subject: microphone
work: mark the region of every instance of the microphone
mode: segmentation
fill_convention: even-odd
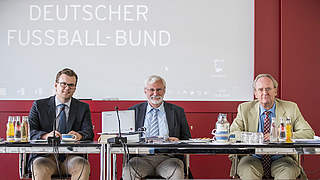
[[[121,130],[120,121],[119,114],[119,110],[118,106],[115,106],[115,108],[117,116],[118,124],[119,136],[121,139]]]
[[[49,137],[47,138],[48,144],[53,146],[57,146],[59,145],[61,141],[60,137],[57,137],[55,133],[56,131],[56,122],[59,117],[61,113],[61,112],[65,110],[65,106],[62,106],[61,110],[59,111],[58,116],[54,119],[53,126],[53,137]]]
[[[145,142],[146,138],[146,134],[145,136],[147,128],[145,127],[140,127],[139,129],[138,127],[137,133],[138,131],[139,135],[140,142]]]
[[[116,113],[117,115],[118,125],[118,129],[119,133],[117,137],[111,138],[108,139],[107,142],[110,143],[118,144],[127,143],[127,137],[122,137],[121,134],[120,117],[119,119],[119,110],[118,106],[115,106]]]

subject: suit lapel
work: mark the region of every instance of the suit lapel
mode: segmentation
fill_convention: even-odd
[[[286,117],[286,112],[284,108],[280,102],[279,103],[278,99],[275,100],[276,106],[276,120],[279,125],[280,123],[280,118],[285,117]]]
[[[169,136],[173,136],[174,131],[173,127],[174,129],[174,113],[171,108],[171,106],[168,106],[170,105],[164,102],[164,108],[166,113],[166,117],[168,125],[169,132]]]
[[[140,112],[136,112],[138,115],[137,119],[136,123],[137,122],[136,126],[136,130],[141,127],[144,127],[145,116],[146,114],[147,102],[145,102],[142,106],[142,107],[137,110]]]
[[[259,117],[259,103],[257,102],[254,107],[253,109],[252,107],[250,114],[251,112],[252,122],[248,122],[248,131],[252,132],[256,132],[258,131]],[[252,126],[249,125],[252,124]]]
[[[56,118],[56,113],[55,100],[55,96],[51,96],[53,97],[50,97],[48,104],[48,123],[51,128],[52,126],[52,131],[53,129],[54,124],[53,126],[53,124]]]
[[[73,98],[72,97],[70,105],[69,114],[67,122],[67,132],[71,131],[72,126],[76,118],[76,114],[78,109],[78,102]]]

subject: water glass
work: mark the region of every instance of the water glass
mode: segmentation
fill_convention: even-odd
[[[264,142],[264,134],[261,132],[257,132],[256,134],[255,132],[256,139],[256,143],[261,144],[265,143]]]
[[[242,132],[241,135],[241,142],[243,143],[247,143],[245,144],[249,143],[251,134],[253,133],[249,132]]]
[[[263,137],[264,139],[263,133],[259,132],[242,132],[241,135],[241,142],[247,144],[262,144],[263,142]]]

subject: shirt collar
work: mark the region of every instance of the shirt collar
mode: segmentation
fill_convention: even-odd
[[[61,104],[64,104],[68,107],[70,107],[72,97],[71,99],[70,97],[70,100],[65,103],[61,103],[57,97],[56,95],[55,98],[55,103],[56,107]]]
[[[157,109],[161,112],[165,112],[164,109],[164,102],[162,102],[160,106],[158,108],[154,108]],[[153,109],[155,109],[148,103],[146,112],[148,113]]]
[[[274,103],[271,109],[267,110],[260,104],[259,106],[260,112],[260,117],[265,111],[269,111],[272,113],[270,114],[275,114],[276,103]]]

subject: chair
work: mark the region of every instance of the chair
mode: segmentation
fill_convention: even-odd
[[[28,168],[28,164],[29,154],[27,153],[19,153],[19,175],[20,179],[28,179],[32,178],[32,173],[30,169]],[[65,179],[70,179],[71,177],[71,175],[67,174],[69,175],[63,175],[62,178]],[[53,174],[52,179],[60,179],[60,176],[58,175],[54,175]],[[88,154],[85,154],[84,158],[88,159]]]
[[[230,177],[233,179],[238,179],[239,177],[237,174],[237,169],[239,161],[241,157],[239,155],[235,154],[233,155],[229,155],[229,158],[232,162],[230,170]]]
[[[28,154],[24,153],[19,153],[19,173],[20,179],[26,179],[31,178],[31,173],[28,169],[27,165],[28,161],[28,156],[29,158]]]
[[[230,177],[233,179],[238,179],[240,178],[237,173],[237,170],[238,164],[240,160],[240,158],[244,155],[240,155],[234,154],[236,155],[229,155],[229,157],[232,162],[232,164],[230,170]],[[298,163],[299,167],[301,171],[301,173],[298,177],[298,179],[302,180],[306,180],[308,179],[306,173],[304,171],[302,166],[301,165],[301,156],[300,154],[298,155],[292,155],[292,156]]]

